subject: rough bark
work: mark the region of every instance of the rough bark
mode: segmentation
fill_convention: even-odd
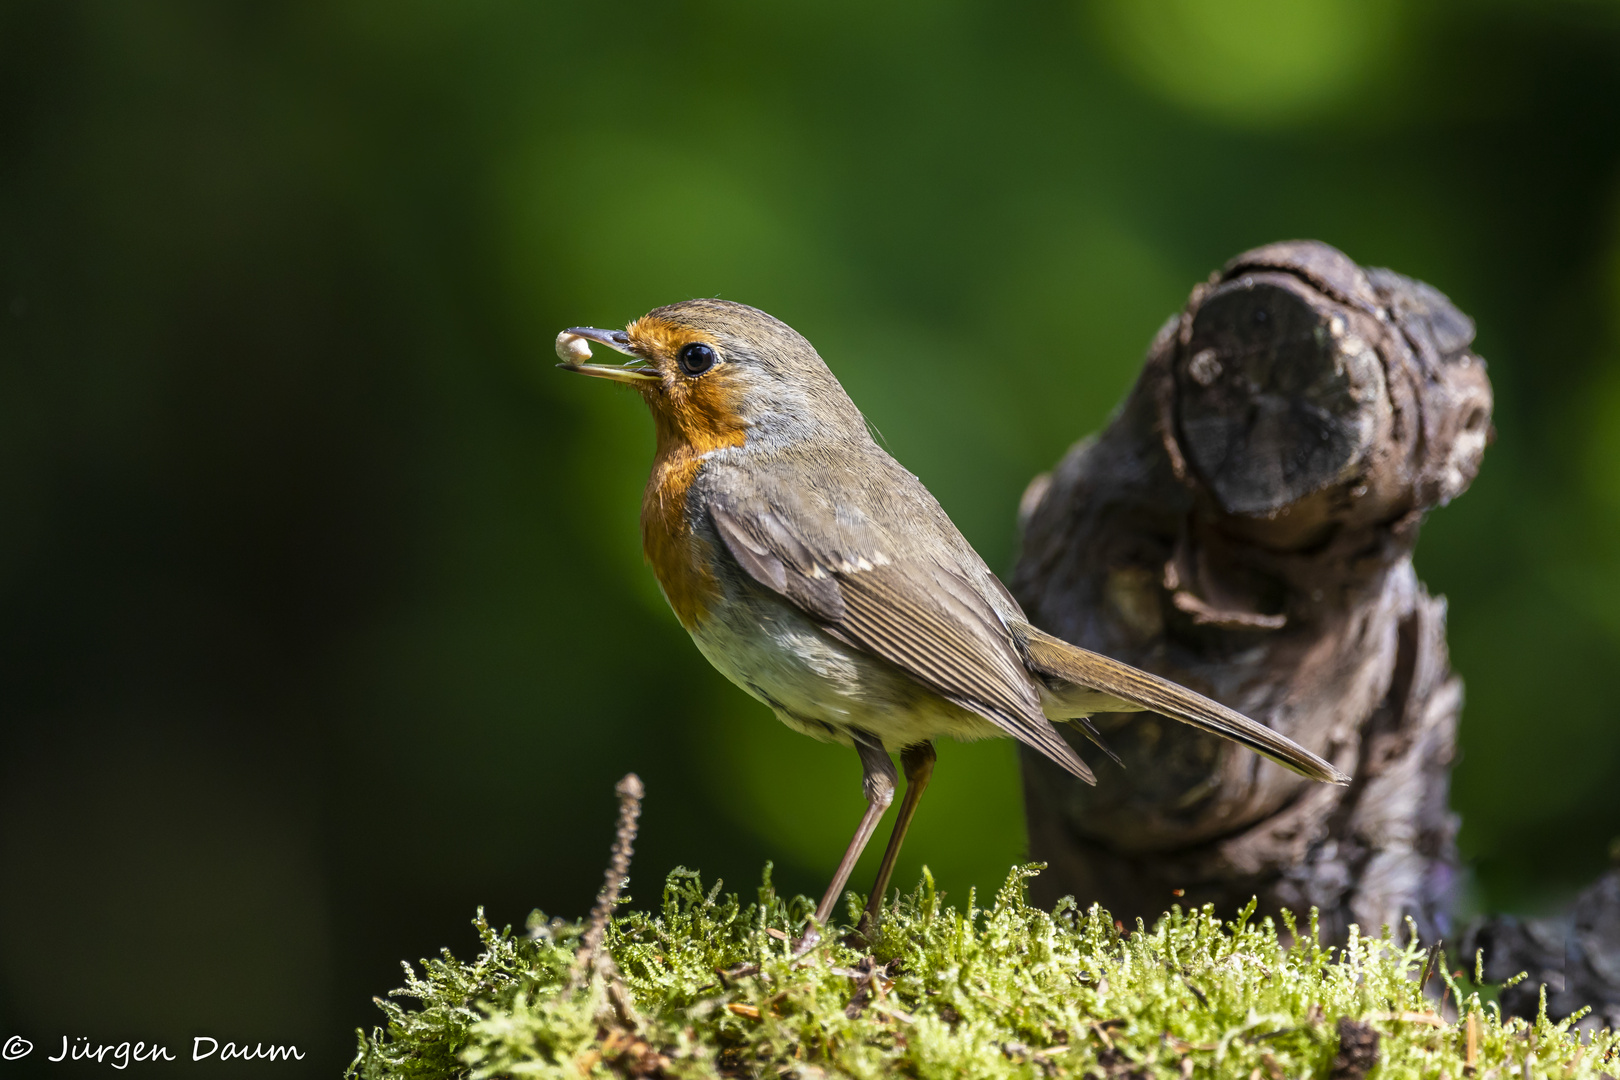
[[[1330,759],[1355,778],[1347,789],[1314,784],[1182,725],[1139,714],[1096,718],[1126,769],[1103,763],[1096,788],[1084,786],[1032,753],[1023,758],[1031,849],[1051,867],[1035,884],[1049,901],[1067,892],[1102,903],[1120,917],[1153,917],[1176,895],[1233,910],[1257,894],[1264,910],[1320,908],[1325,935],[1341,938],[1352,921],[1371,932],[1412,915],[1428,938],[1444,934],[1456,859],[1447,784],[1463,690],[1447,659],[1444,600],[1428,595],[1410,560],[1424,513],[1462,493],[1477,473],[1490,430],[1492,396],[1483,361],[1471,351],[1473,323],[1432,287],[1386,270],[1364,269],[1326,244],[1293,241],[1247,252],[1199,287],[1154,340],[1135,388],[1105,431],[1075,446],[1053,472],[1032,482],[1021,507],[1024,544],[1013,587],[1035,622],[1052,633],[1174,679],[1247,713]]]
[[[1594,1013],[1582,1024],[1620,1030],[1620,870],[1607,873],[1579,896],[1571,907],[1559,915],[1535,919],[1495,916],[1473,928],[1464,943],[1463,958],[1473,958],[1476,948],[1485,954],[1484,976],[1488,982],[1502,982],[1523,971],[1529,978],[1503,991],[1499,1002],[1508,1014],[1534,1018],[1539,1007],[1541,986],[1546,986],[1548,1014],[1559,1019],[1589,1005]]]

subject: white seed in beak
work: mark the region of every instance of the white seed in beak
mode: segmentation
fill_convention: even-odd
[[[576,365],[584,363],[592,358],[592,352],[588,340],[581,336],[564,331],[558,334],[556,340],[556,354],[565,364]]]

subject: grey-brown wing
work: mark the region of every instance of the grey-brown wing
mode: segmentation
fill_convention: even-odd
[[[939,695],[987,719],[1008,734],[1033,747],[1090,784],[1095,778],[1041,711],[1039,699],[1009,630],[975,585],[955,569],[927,559],[881,550],[845,529],[842,536],[809,538],[769,506],[715,498],[707,507],[720,539],[748,576],[793,603],[836,638],[891,663]]]

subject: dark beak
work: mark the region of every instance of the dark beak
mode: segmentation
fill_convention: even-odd
[[[656,368],[646,364],[645,360],[632,351],[627,333],[621,330],[612,331],[588,327],[572,327],[557,336],[556,352],[563,362],[557,365],[565,370],[629,384],[661,383],[662,377]],[[582,362],[591,356],[588,342],[595,342],[630,356],[643,365],[638,367],[602,365]]]

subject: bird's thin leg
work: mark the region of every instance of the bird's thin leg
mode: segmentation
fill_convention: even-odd
[[[907,787],[866,908],[861,920],[860,929],[863,935],[869,935],[879,922],[884,899],[904,837],[922,795],[931,778],[936,758],[936,752],[931,742],[924,741],[902,750],[901,759],[907,782]]]
[[[817,907],[813,925],[807,929],[803,944],[806,948],[817,940],[816,927],[826,925],[855,865],[871,838],[879,821],[892,802],[897,776],[893,763],[879,742],[863,734],[856,734],[854,740],[855,747],[860,756],[863,769],[863,786],[868,802],[868,807],[836,871],[833,879]]]

